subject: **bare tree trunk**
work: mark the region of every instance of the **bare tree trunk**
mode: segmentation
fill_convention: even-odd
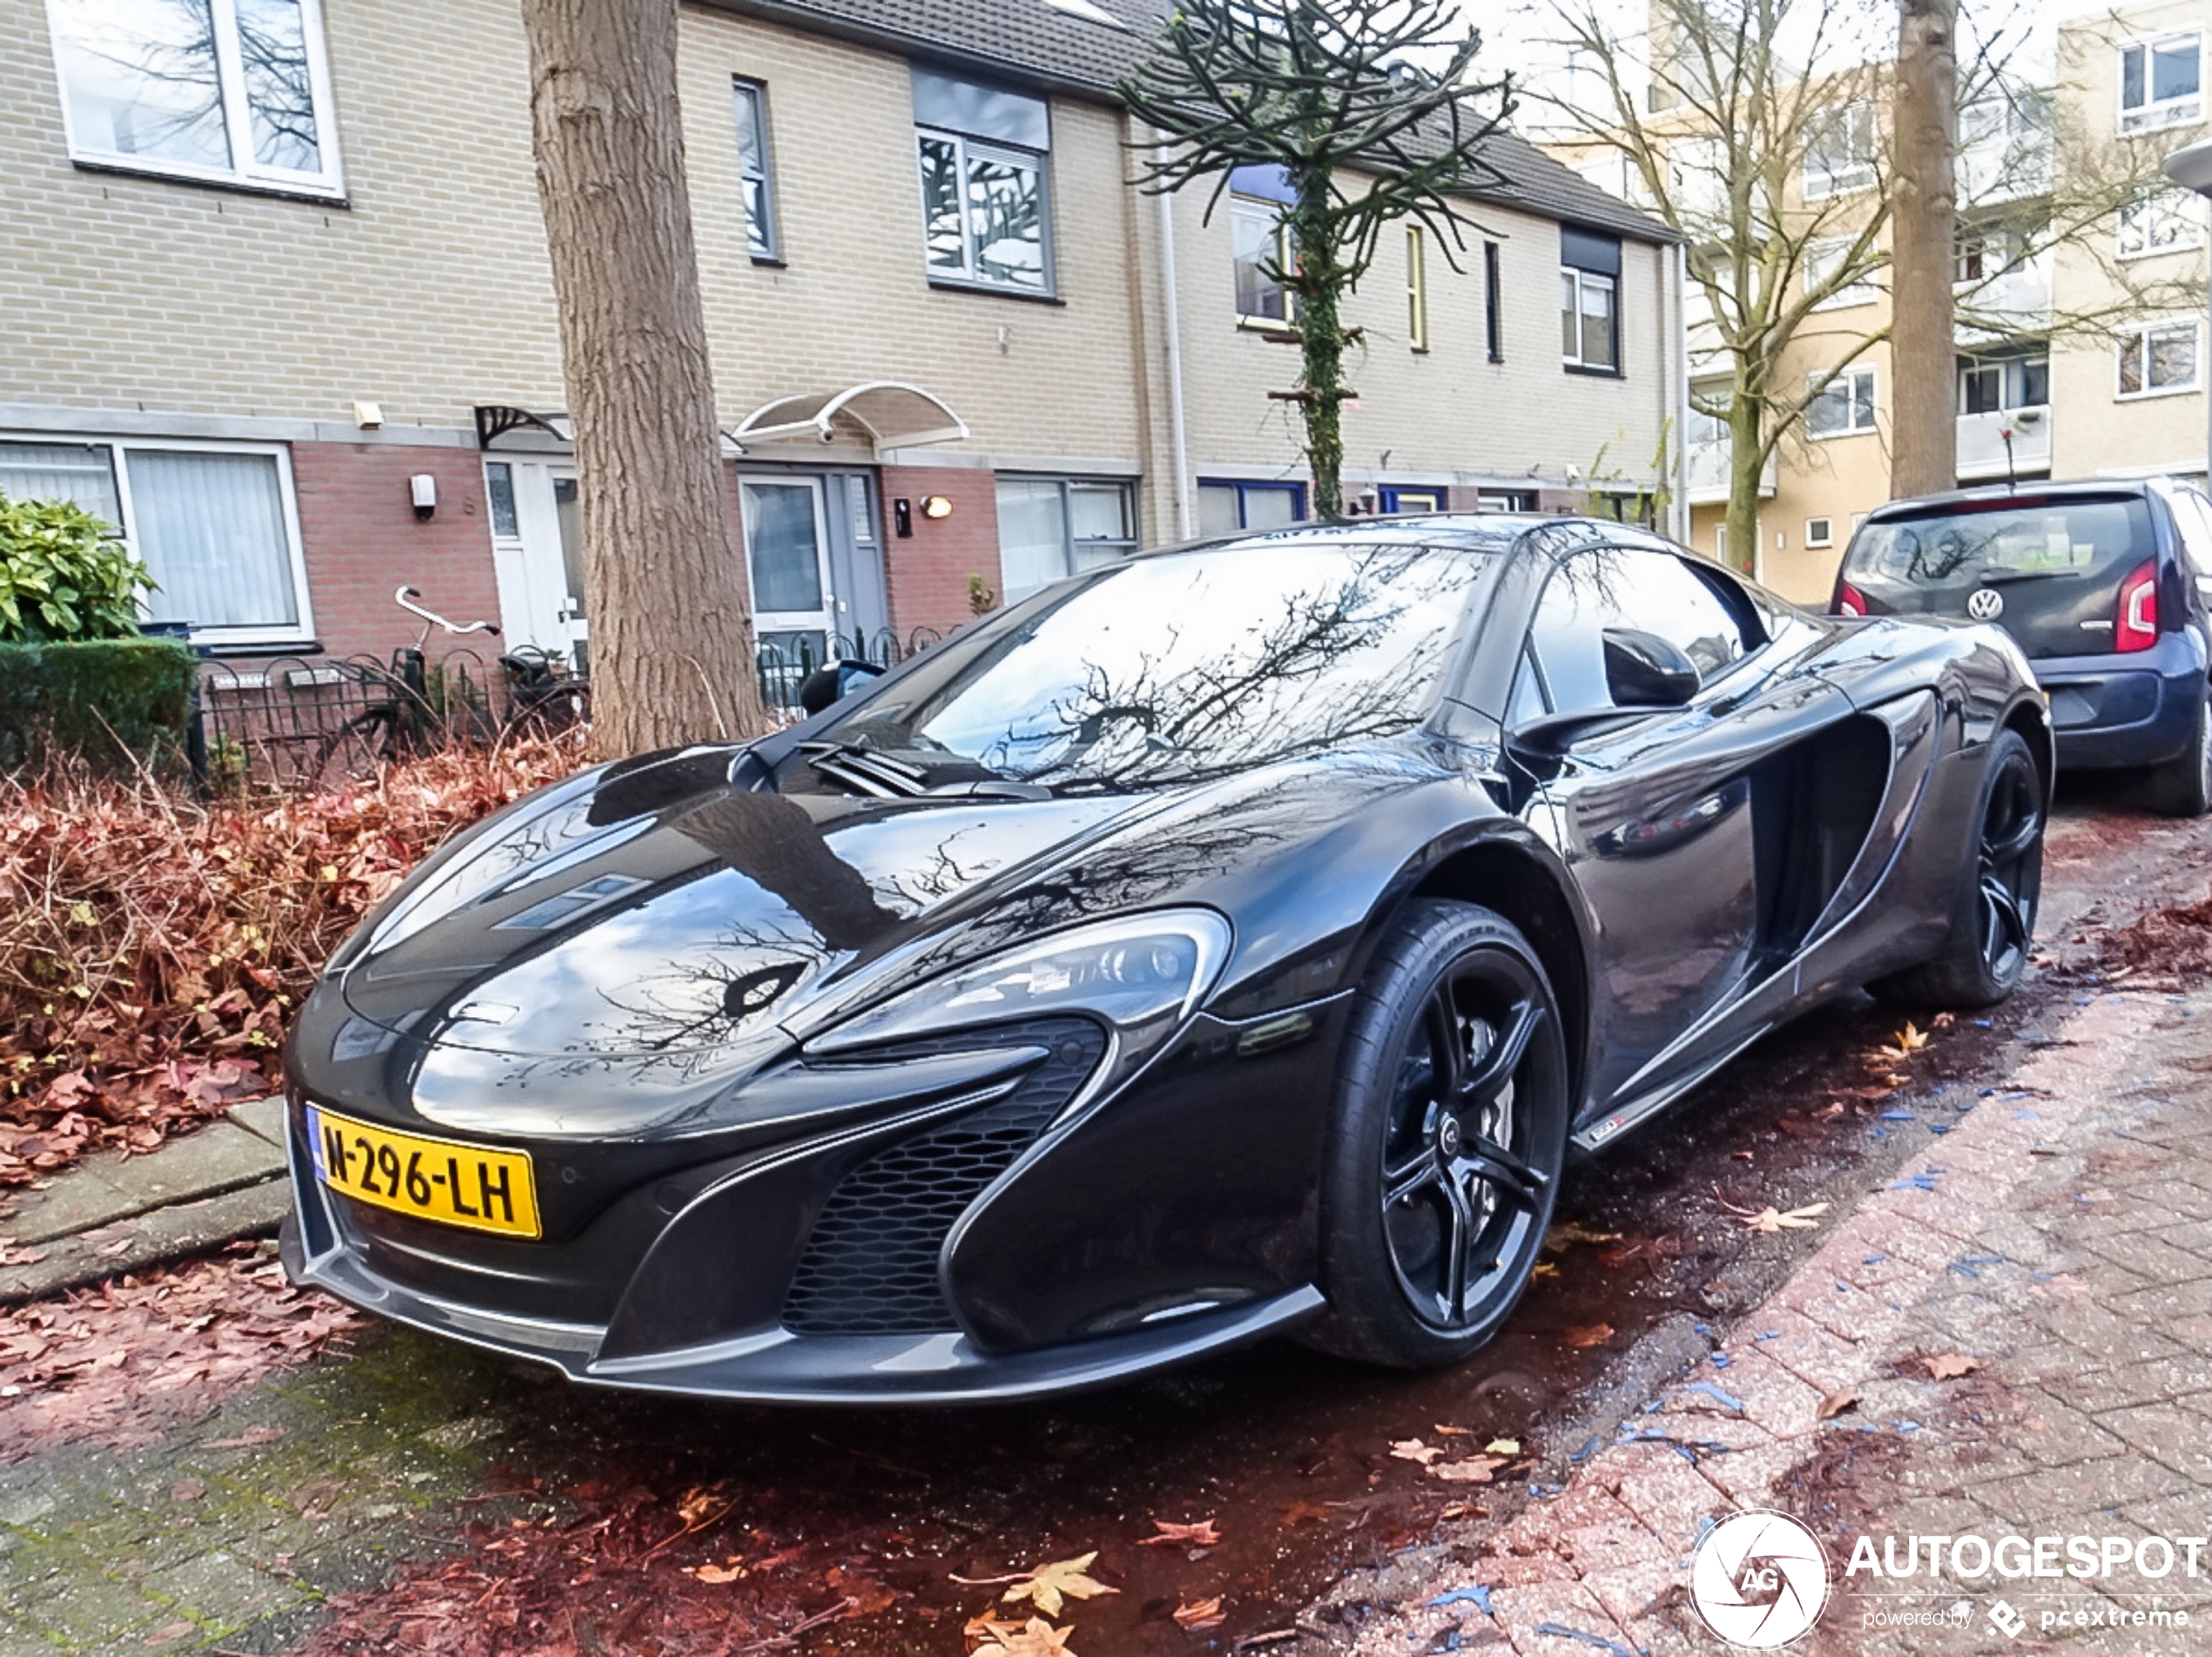
[[[522,0],[530,51],[536,161],[558,309],[583,514],[595,747],[602,758],[690,742],[750,736],[765,727],[719,454],[678,98],[678,0]]]
[[[1761,440],[1762,405],[1753,398],[1738,394],[1732,401],[1730,411],[1730,492],[1726,517],[1726,562],[1736,569],[1756,576],[1759,569],[1758,518],[1764,467]]]
[[[1956,372],[1952,275],[1956,214],[1954,181],[1957,0],[1900,0],[1900,29],[1896,105],[1893,206],[1892,492],[1897,497],[1947,490],[1956,485]]]

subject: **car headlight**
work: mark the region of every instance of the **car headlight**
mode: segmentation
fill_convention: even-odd
[[[850,1018],[807,1044],[808,1053],[826,1054],[982,1025],[1069,1013],[1093,1014],[1112,1026],[1117,1041],[1110,1069],[1116,1079],[1140,1066],[1188,1019],[1211,989],[1227,958],[1231,935],[1227,921],[1211,910],[1187,908],[1148,913],[1071,928],[952,970]]]

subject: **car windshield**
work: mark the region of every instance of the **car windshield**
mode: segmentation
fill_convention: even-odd
[[[1849,553],[1844,577],[1857,586],[1878,588],[1892,609],[1963,613],[1965,596],[1986,583],[2057,576],[2117,579],[2151,552],[2154,545],[2148,509],[2141,496],[2027,501],[1976,510],[1870,522],[1861,529]]]
[[[1134,559],[1038,596],[1001,621],[934,649],[897,687],[823,733],[833,740],[937,763],[965,759],[1007,779],[1060,788],[1157,786],[1193,782],[1411,729],[1433,707],[1471,599],[1494,561],[1480,549],[1380,537],[1356,542],[1297,534]]]

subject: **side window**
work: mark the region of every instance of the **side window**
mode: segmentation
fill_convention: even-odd
[[[1567,712],[1609,704],[1602,636],[1608,627],[1637,628],[1668,639],[1688,656],[1709,684],[1748,654],[1754,643],[1743,622],[1710,584],[1676,556],[1639,549],[1603,549],[1573,554],[1553,575],[1538,605],[1529,642],[1554,709]]]
[[[2190,574],[2198,579],[2212,574],[2212,501],[2191,488],[2176,489],[2172,496],[2180,542]]]

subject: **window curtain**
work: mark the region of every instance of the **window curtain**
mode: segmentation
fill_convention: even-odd
[[[1065,513],[1060,484],[1052,482],[1002,480],[996,486],[1003,602],[1013,603],[1069,574]]]
[[[138,552],[159,585],[148,601],[154,620],[188,623],[197,628],[297,626],[298,609],[277,460],[272,455],[132,449],[128,457]]]
[[[74,502],[121,534],[122,518],[109,452],[105,447],[82,444],[42,444],[0,442],[0,495],[18,501]]]

